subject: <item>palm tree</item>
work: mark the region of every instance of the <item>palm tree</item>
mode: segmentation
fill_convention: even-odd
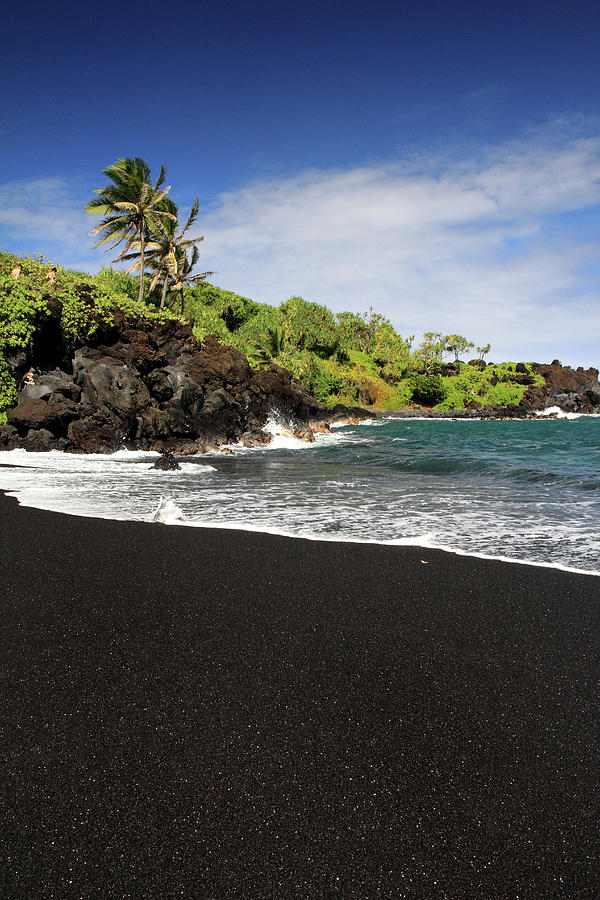
[[[204,280],[215,273],[210,271],[193,275],[192,272],[199,259],[199,252],[197,246],[192,246],[191,259],[187,254],[187,246],[180,245],[175,247],[173,254],[173,264],[170,270],[165,273],[165,280],[171,278],[169,286],[174,295],[169,307],[173,307],[178,292],[180,292],[181,300],[181,311],[184,312],[184,295],[183,291],[184,285],[193,283]]]
[[[121,158],[102,172],[112,182],[101,189],[94,191],[98,196],[90,201],[85,208],[86,213],[101,214],[105,217],[97,228],[92,231],[90,235],[105,234],[95,247],[110,243],[110,249],[124,242],[124,248],[115,261],[123,260],[135,246],[139,248],[140,285],[138,300],[143,301],[144,286],[145,250],[149,232],[158,230],[159,224],[171,220],[176,220],[176,216],[165,207],[164,201],[170,187],[162,188],[167,173],[163,165],[155,185],[150,182],[150,168],[142,158],[131,158]]]
[[[177,258],[177,252],[182,250],[187,253],[189,247],[195,248],[197,244],[204,240],[203,236],[196,238],[185,238],[185,234],[196,220],[199,208],[199,202],[197,196],[184,228],[177,234],[178,223],[177,219],[178,213],[177,205],[169,198],[164,201],[165,208],[174,215],[176,219],[168,219],[163,222],[158,223],[158,228],[155,233],[149,258],[152,266],[155,270],[155,274],[150,286],[151,291],[162,276],[163,284],[160,307],[164,307],[169,280],[169,276],[176,280],[178,267]],[[196,255],[194,265],[197,260],[198,255]],[[213,273],[205,273],[206,276]]]

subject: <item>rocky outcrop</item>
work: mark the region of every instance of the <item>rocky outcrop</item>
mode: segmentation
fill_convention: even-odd
[[[179,470],[182,468],[171,453],[163,452],[156,462],[153,464],[152,469],[164,471],[172,471]]]
[[[521,406],[526,409],[537,410],[557,406],[565,412],[586,413],[600,413],[600,384],[598,380],[598,370],[594,368],[584,370],[581,366],[575,370],[567,366],[563,366],[557,359],[549,365],[533,363],[534,372],[543,376],[545,380],[545,385],[531,387],[525,394]]]
[[[30,352],[7,359],[19,381],[31,365],[40,370],[33,385],[22,387],[17,406],[7,412],[7,425],[0,428],[0,448],[24,447],[31,450],[60,449],[81,452],[110,452],[122,446],[178,453],[195,453],[229,442],[261,443],[269,439],[261,429],[273,413],[288,421],[291,430],[304,432],[335,420],[367,417],[367,411],[342,407],[330,411],[320,405],[301,385],[292,383],[291,373],[274,365],[264,371],[251,369],[245,356],[233,348],[219,343],[213,335],[200,342],[193,335],[191,326],[172,319],[160,324],[144,319],[127,319],[118,312],[110,324],[99,323],[96,332],[69,353],[69,369],[65,364],[66,345],[59,327],[60,309],[56,307],[41,321]],[[43,367],[50,362],[57,366],[50,371]]]

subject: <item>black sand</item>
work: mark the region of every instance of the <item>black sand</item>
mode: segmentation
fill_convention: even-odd
[[[598,896],[598,687],[600,627],[600,578],[411,549],[306,542],[255,534],[83,519],[19,508],[15,500],[0,497],[3,801],[0,889],[2,897],[374,898],[379,897],[589,897]]]

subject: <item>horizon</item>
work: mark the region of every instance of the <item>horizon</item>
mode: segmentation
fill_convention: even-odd
[[[217,272],[212,282],[251,299],[278,305],[293,294],[340,311],[363,313],[370,306],[387,317],[404,337],[432,330],[462,334],[479,345],[491,342],[490,359],[530,360],[599,367],[600,111],[596,38],[600,12],[579,1],[567,8],[537,1],[524,4],[466,3],[459,8],[437,1],[426,9],[350,1],[339,14],[339,4],[309,2],[284,14],[273,2],[233,3],[224,8],[172,6],[167,22],[151,23],[147,5],[135,3],[102,42],[111,6],[92,11],[33,3],[26,45],[15,41],[7,49],[3,92],[14,101],[0,134],[5,169],[0,191],[0,249],[20,255],[39,252],[56,263],[94,274],[113,257],[92,248],[94,219],[84,214],[84,205],[106,181],[101,171],[121,156],[142,156],[156,176],[164,163],[172,196],[184,215],[198,194],[201,210],[193,235],[204,235],[199,267]],[[8,11],[6,34],[21,33],[16,11]],[[150,72],[149,88],[137,86],[131,72]],[[131,80],[116,77],[125,63]]]

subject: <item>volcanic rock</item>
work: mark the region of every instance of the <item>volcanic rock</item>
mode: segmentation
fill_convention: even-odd
[[[165,451],[153,465],[152,469],[167,471],[179,470],[181,467],[171,454]]]
[[[581,366],[575,370],[570,367],[561,365],[558,360],[554,360],[550,365],[532,364],[533,371],[543,376],[546,384],[529,387],[520,405],[524,410],[537,411],[554,406],[557,406],[566,411],[581,413],[598,413],[600,405],[600,384],[598,380],[598,370],[594,368],[584,370]]]
[[[0,447],[57,448],[80,452],[111,452],[122,446],[140,449],[156,449],[170,453],[195,453],[245,438],[249,446],[271,440],[261,430],[273,412],[288,422],[293,433],[317,423],[367,418],[369,414],[360,408],[337,407],[331,412],[319,404],[301,384],[293,383],[291,373],[275,365],[263,370],[251,370],[245,355],[209,336],[201,342],[194,337],[191,326],[176,320],[158,322],[140,318],[128,318],[118,311],[109,324],[99,320],[93,334],[68,351],[61,327],[61,305],[54,304],[47,315],[41,315],[30,351],[6,358],[13,373],[21,378],[30,367],[36,368],[35,384],[22,388],[17,406],[7,413],[7,425],[0,427]],[[86,286],[79,286],[84,301]],[[43,367],[52,363],[52,371]],[[72,375],[65,371],[70,364]]]

